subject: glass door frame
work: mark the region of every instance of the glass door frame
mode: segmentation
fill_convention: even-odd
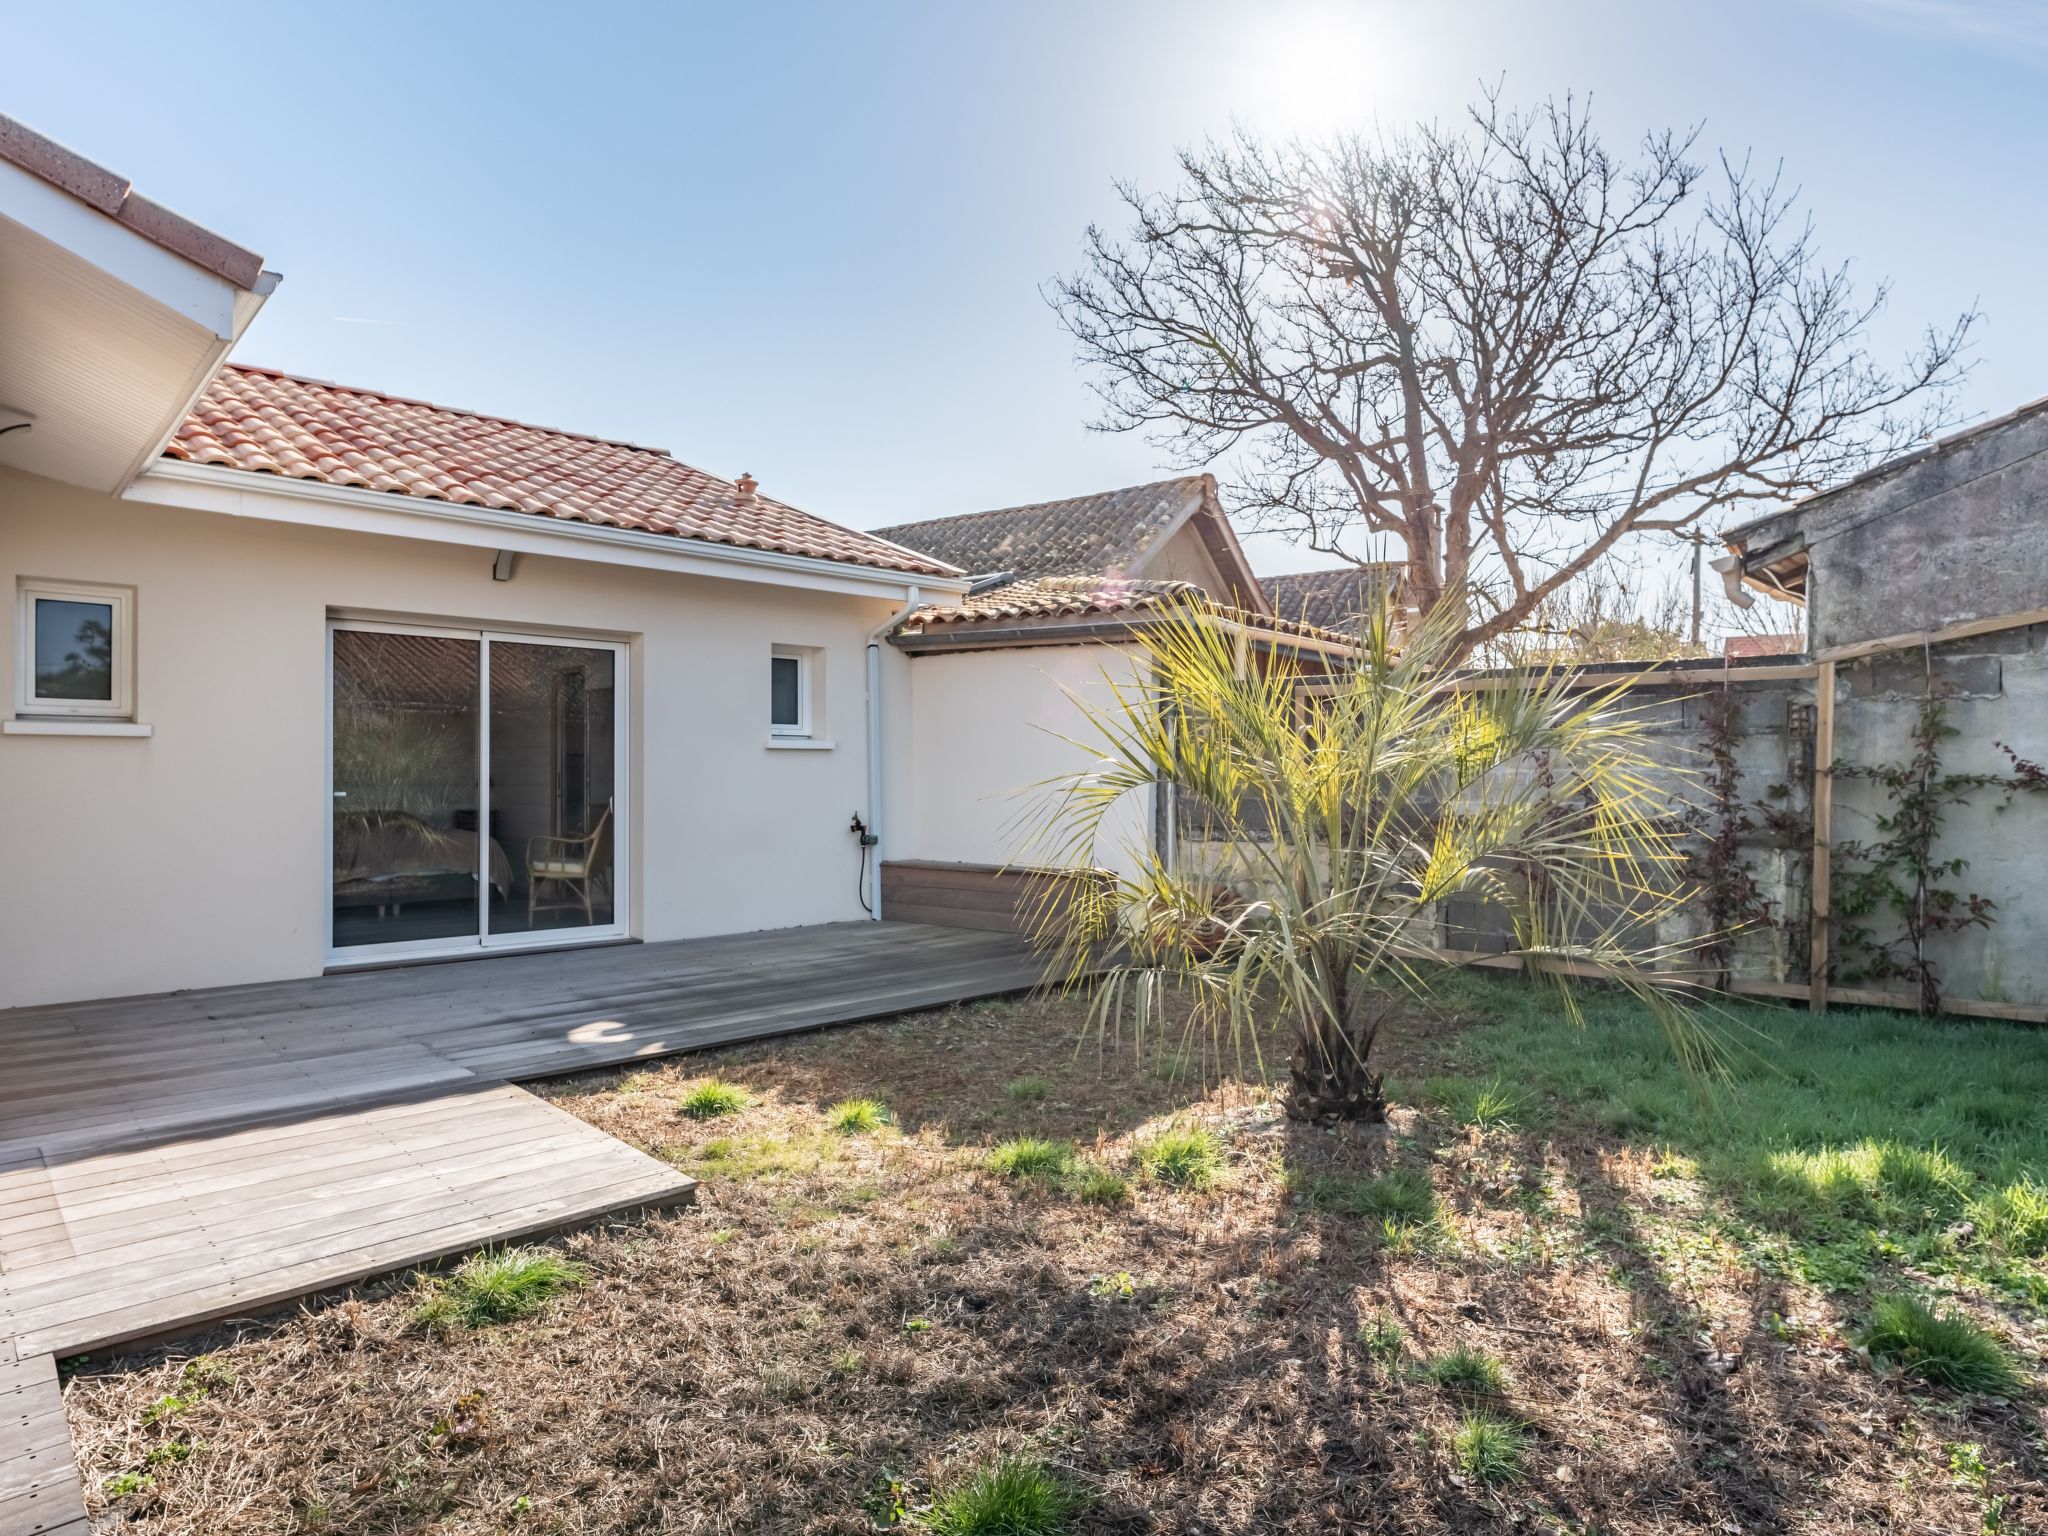
[[[547,630],[508,630],[329,616],[325,631],[324,713],[323,948],[325,966],[330,969],[408,959],[448,958],[619,941],[630,936],[628,897],[630,889],[630,644]],[[334,940],[334,635],[339,631],[361,631],[477,641],[478,645],[478,803],[477,932],[472,935],[337,947]],[[492,642],[610,651],[614,659],[611,923],[495,935],[490,932],[491,700],[490,658]]]

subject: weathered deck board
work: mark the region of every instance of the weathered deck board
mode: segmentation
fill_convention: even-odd
[[[1014,936],[893,923],[840,925],[676,943],[493,957],[484,961],[344,974],[306,980],[0,1013],[0,1536],[89,1536],[51,1358],[177,1332],[218,1318],[255,1314],[310,1293],[617,1212],[685,1201],[693,1181],[510,1083],[1026,989],[1038,979],[1038,965]]]
[[[681,1198],[689,1180],[505,1083],[906,1011],[1033,985],[1035,962],[1015,938],[902,924],[835,924],[826,928],[558,952],[0,1013],[0,1359],[88,1350],[270,1305],[293,1296],[621,1208]]]
[[[43,1354],[0,1365],[0,1536],[83,1536],[87,1529],[53,1357]]]
[[[670,1204],[688,1198],[692,1181],[515,1086],[467,1085],[428,1102],[355,1106],[319,1116],[320,1151],[265,1159],[276,1125],[245,1127],[207,1138],[206,1153],[230,1161],[191,1163],[153,1147],[113,1151],[0,1176],[0,1202],[26,1182],[36,1187],[28,1200],[0,1206],[0,1326],[24,1353],[86,1351],[267,1305],[386,1268],[409,1265],[622,1208]]]
[[[846,924],[726,938],[522,955],[153,997],[0,1012],[0,1045],[9,1069],[0,1075],[0,1166],[28,1147],[49,1158],[118,1138],[129,1144],[280,1108],[309,1111],[471,1076],[515,1081],[1027,988],[1039,972],[1027,949],[1012,936],[892,924]]]

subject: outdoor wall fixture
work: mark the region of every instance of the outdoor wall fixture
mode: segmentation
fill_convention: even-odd
[[[500,582],[508,582],[513,579],[516,556],[512,551],[500,551],[496,553],[492,569],[492,580]]]

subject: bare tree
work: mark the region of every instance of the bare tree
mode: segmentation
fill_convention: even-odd
[[[1085,270],[1055,283],[1050,296],[1097,376],[1105,430],[1151,429],[1171,456],[1188,466],[1230,457],[1249,522],[1349,559],[1362,540],[1396,540],[1406,551],[1408,594],[1426,612],[1447,599],[1460,604],[1461,654],[1518,627],[1547,597],[1639,532],[1684,530],[1715,510],[1818,490],[1920,439],[1943,422],[1973,313],[1936,330],[1896,369],[1874,361],[1865,338],[1886,291],[1859,298],[1844,268],[1822,265],[1790,189],[1723,156],[1711,178],[1691,157],[1697,135],[1656,134],[1625,164],[1602,147],[1583,107],[1570,99],[1518,116],[1489,95],[1460,133],[1429,125],[1403,138],[1270,146],[1248,135],[1179,156],[1183,185],[1165,197],[1119,188],[1136,221],[1127,241],[1089,229]]]
[[[1482,644],[1475,653],[1489,664],[1511,666],[1674,660],[1708,656],[1707,648],[1690,640],[1686,597],[1671,583],[1656,584],[1610,557],[1542,596],[1518,627]]]

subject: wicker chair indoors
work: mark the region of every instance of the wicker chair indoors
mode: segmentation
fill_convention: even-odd
[[[529,925],[538,912],[582,907],[586,923],[594,923],[595,886],[609,875],[612,813],[608,804],[593,828],[581,837],[537,836],[529,838],[526,851]],[[557,889],[553,900],[541,901],[543,885]]]

